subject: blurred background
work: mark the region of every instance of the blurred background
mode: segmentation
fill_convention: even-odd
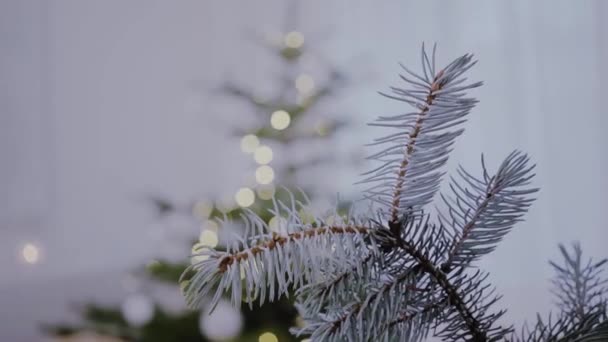
[[[285,328],[299,321],[289,301],[278,302],[258,315],[224,306],[211,318],[185,310],[177,281],[195,242],[221,244],[224,232],[213,225],[213,217],[238,214],[245,206],[264,213],[273,192],[280,196],[280,185],[307,190],[319,207],[341,200],[356,199],[360,187],[351,185],[366,166],[363,145],[383,132],[364,125],[379,115],[402,113],[403,105],[378,96],[376,92],[399,83],[400,61],[418,71],[421,42],[438,43],[438,63],[443,64],[464,53],[473,52],[481,62],[471,72],[469,78],[486,82],[474,95],[481,101],[470,117],[465,135],[458,141],[447,170],[453,170],[458,163],[477,171],[482,151],[491,167],[516,148],[529,152],[538,164],[539,199],[527,217],[483,263],[509,311],[506,320],[517,324],[551,309],[548,259],[557,256],[557,242],[580,241],[587,255],[607,257],[608,226],[603,216],[608,208],[608,115],[604,97],[608,88],[608,4],[602,1],[473,1],[469,2],[409,1],[377,3],[361,1],[164,1],[0,0],[0,340],[5,341],[289,341]],[[276,227],[280,230],[280,218],[268,217]]]

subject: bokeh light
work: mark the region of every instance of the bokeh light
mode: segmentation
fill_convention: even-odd
[[[264,200],[271,200],[275,193],[275,188],[273,184],[268,184],[266,185],[262,185],[260,186],[256,189],[258,197]]]
[[[287,232],[287,221],[286,219],[282,217],[274,216],[269,220],[268,225],[269,229],[273,232],[275,232],[281,234],[286,234]]]
[[[273,152],[271,148],[267,146],[260,146],[254,150],[254,160],[259,164],[267,164],[271,162],[273,158]]]
[[[274,179],[274,172],[272,168],[267,165],[263,165],[257,168],[255,173],[256,181],[260,184],[270,184]]]
[[[252,134],[249,134],[244,136],[241,140],[241,142],[240,146],[242,151],[246,153],[253,153],[259,145],[259,140],[257,136]]]
[[[23,247],[21,252],[22,256],[26,263],[30,264],[34,264],[38,262],[40,256],[40,252],[38,247],[31,243],[26,243]]]
[[[255,194],[252,189],[248,188],[245,187],[238,190],[235,195],[235,199],[237,204],[242,207],[248,207],[252,205],[255,201]]]
[[[311,76],[306,74],[301,74],[303,75],[298,76],[295,81],[295,86],[296,88],[300,93],[307,94],[311,93],[314,88],[315,84],[313,79]]]
[[[284,42],[285,46],[296,49],[300,48],[303,45],[304,41],[304,37],[302,33],[296,31],[292,31],[285,35]]]
[[[217,246],[218,242],[218,238],[217,233],[211,230],[204,230],[200,235],[200,243],[205,246],[211,247],[212,248]]]
[[[262,334],[261,334],[258,339],[258,342],[278,342],[278,339],[276,335],[271,332],[266,332]]]
[[[282,130],[288,127],[290,123],[291,119],[289,113],[283,110],[279,110],[272,113],[270,121],[273,128],[277,130]]]

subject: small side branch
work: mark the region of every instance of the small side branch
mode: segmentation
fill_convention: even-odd
[[[230,265],[236,262],[246,261],[250,256],[254,256],[261,253],[265,250],[272,250],[279,246],[292,242],[321,235],[332,234],[368,234],[370,230],[366,227],[360,226],[328,226],[326,227],[312,228],[299,232],[291,233],[287,235],[281,235],[274,233],[272,239],[268,240],[246,249],[223,257],[219,263],[218,272],[223,273],[227,271]]]

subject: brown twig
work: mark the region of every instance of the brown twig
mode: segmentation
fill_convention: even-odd
[[[400,197],[403,190],[402,188],[404,183],[407,172],[407,167],[412,154],[413,154],[416,142],[422,128],[422,125],[435,98],[436,97],[435,92],[441,90],[442,85],[439,81],[444,72],[441,69],[434,78],[430,91],[426,98],[426,104],[418,116],[414,128],[410,134],[408,142],[405,148],[404,157],[400,165],[393,195],[392,208],[390,222],[398,223],[399,217],[399,213]],[[391,226],[392,229],[397,229],[399,228],[394,228]]]
[[[366,234],[370,231],[368,228],[361,226],[347,225],[349,226],[332,226],[312,228],[299,232],[291,233],[287,235],[281,235],[274,232],[272,239],[265,241],[245,250],[229,255],[223,257],[219,265],[218,272],[222,273],[226,272],[229,266],[235,262],[240,262],[249,258],[250,254],[254,256],[266,250],[272,250],[279,245],[281,246],[287,243],[306,238],[330,233],[337,234]]]

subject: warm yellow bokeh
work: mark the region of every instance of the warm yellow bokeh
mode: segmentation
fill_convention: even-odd
[[[273,232],[275,232],[279,234],[287,234],[287,221],[285,218],[281,217],[274,216],[269,220],[268,225],[269,229]]]
[[[257,194],[260,199],[267,200],[271,200],[275,193],[275,188],[273,184],[268,184],[266,185],[262,185],[257,188]]]
[[[261,334],[258,339],[259,342],[277,342],[279,341],[276,335],[271,332],[268,332]]]
[[[254,154],[254,160],[259,164],[267,164],[271,162],[273,158],[273,152],[271,148],[267,146],[262,145],[255,149]]]
[[[268,184],[270,184],[274,179],[274,172],[272,168],[270,166],[266,165],[262,165],[256,169],[255,176],[258,183],[263,185]]]
[[[303,75],[298,76],[295,81],[295,86],[296,88],[300,93],[307,94],[311,93],[314,88],[315,84],[314,81],[311,76],[306,74],[301,74]]]
[[[272,113],[270,121],[271,121],[271,125],[274,129],[278,130],[282,130],[288,127],[290,123],[291,119],[289,113],[283,110],[279,110]]]
[[[245,187],[238,190],[235,195],[235,199],[237,204],[242,207],[248,207],[252,205],[255,201],[255,194],[252,189],[248,188]]]
[[[204,246],[210,247],[213,248],[217,246],[218,242],[218,238],[217,233],[211,230],[204,230],[200,235],[200,243]]]
[[[30,264],[34,264],[38,262],[39,261],[40,253],[38,247],[31,243],[26,243],[28,244],[25,244],[22,250],[22,256],[25,261]]]
[[[304,41],[304,37],[302,33],[296,31],[292,31],[287,34],[284,39],[284,43],[287,47],[296,49],[301,47],[303,45]]]
[[[246,153],[253,153],[259,145],[259,140],[257,136],[252,134],[249,134],[244,136],[241,140],[241,142],[240,146],[242,151]]]

